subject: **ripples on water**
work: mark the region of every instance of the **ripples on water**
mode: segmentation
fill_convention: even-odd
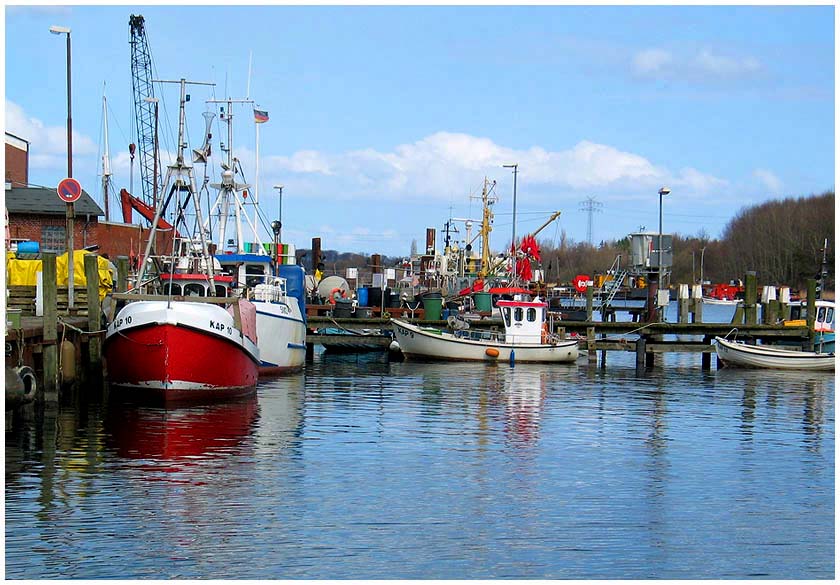
[[[606,578],[832,578],[834,574],[834,376],[729,370],[701,372],[697,356],[668,356],[664,367],[636,374],[632,356],[612,356],[607,368],[588,368],[583,360],[571,366],[389,363],[380,356],[321,356],[303,374],[261,383],[253,401],[173,410],[88,403],[55,406],[16,421],[6,436],[6,576],[10,578]]]

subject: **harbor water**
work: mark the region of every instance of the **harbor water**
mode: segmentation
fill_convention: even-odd
[[[253,400],[172,410],[110,403],[107,397],[69,398],[24,413],[7,424],[5,479],[5,577],[13,579],[92,578],[452,579],[467,578],[526,579],[830,579],[834,577],[834,374],[768,372],[729,369],[701,371],[699,355],[668,355],[652,369],[636,370],[634,354],[610,354],[606,368],[579,363],[555,366],[390,362],[381,354],[330,356],[319,352],[303,373],[261,382]]]

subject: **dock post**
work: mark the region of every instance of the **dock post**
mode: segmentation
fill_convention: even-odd
[[[815,327],[816,305],[816,279],[811,278],[806,280],[807,292],[807,314],[806,321],[808,329],[808,351],[814,351],[815,339]]]
[[[646,336],[641,335],[636,342],[636,368],[643,368],[646,360],[645,357],[646,340],[647,342]]]
[[[790,287],[780,287],[779,292],[779,302],[780,306],[779,311],[779,317],[782,321],[791,319],[790,294]]]
[[[595,327],[587,327],[587,357],[589,363],[597,363],[596,338]],[[590,286],[588,290],[592,290]]]
[[[593,319],[593,298],[594,290],[592,285],[589,285],[586,290],[586,320],[592,323]]]
[[[693,285],[691,294],[692,298],[692,323],[702,323],[703,321],[702,315],[703,311],[702,285]]]
[[[306,346],[305,353],[305,358],[306,362],[312,362],[314,358],[314,343],[307,342],[305,345]]]
[[[712,353],[708,352],[703,352],[701,355],[701,371],[710,371],[711,367],[711,359]],[[704,336],[703,343],[711,346],[713,337],[709,336]]]
[[[57,278],[56,253],[43,252],[42,258],[43,304],[43,316],[44,320],[43,335],[44,344],[43,349],[43,391],[53,393],[57,391],[58,385],[58,360],[57,333]],[[44,399],[43,394],[39,391],[38,399]]]
[[[678,287],[678,323],[689,323],[689,288],[687,284],[680,284]]]
[[[84,259],[87,294],[88,328],[88,365],[94,373],[101,366],[101,342],[98,332],[101,328],[101,311],[99,297],[98,256],[94,254],[87,254]]]
[[[129,260],[127,256],[119,256],[116,258],[117,276],[117,280],[115,284],[115,292],[127,292],[128,286]]]
[[[757,325],[757,280],[755,271],[747,271],[745,276],[744,309],[745,324],[750,325]]]
[[[767,285],[763,288],[761,297],[761,323],[766,325],[769,324],[774,324],[776,320],[776,313],[775,309],[776,299],[776,290],[774,286]]]

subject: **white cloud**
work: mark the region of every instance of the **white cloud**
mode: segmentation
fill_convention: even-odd
[[[27,115],[21,106],[7,99],[5,103],[6,130],[30,142],[30,166],[35,169],[54,169],[58,170],[66,167],[67,155],[67,132],[65,126],[47,126],[42,120]],[[88,136],[81,134],[73,130],[73,158],[86,156],[97,153],[97,145]]]
[[[518,150],[500,145],[488,138],[459,133],[438,132],[413,143],[399,145],[389,152],[366,149],[334,154],[305,150],[289,156],[268,157],[262,168],[267,176],[278,177],[280,182],[299,182],[304,177],[316,181],[308,186],[321,194],[328,192],[332,197],[358,200],[388,198],[395,200],[410,198],[431,201],[447,201],[466,194],[469,188],[481,182],[484,176],[500,179],[508,177],[510,170],[502,169],[501,164],[519,162],[519,183],[536,196],[540,191],[632,191],[645,192],[666,183],[697,193],[725,186],[725,181],[689,167],[674,174],[642,156],[606,145],[584,140],[567,150],[549,151],[539,146]]]
[[[658,79],[686,79],[695,81],[733,79],[750,77],[760,73],[762,69],[761,61],[753,57],[740,57],[723,55],[708,49],[702,49],[694,53],[686,52],[680,54],[654,48],[639,51],[631,57],[631,69],[635,75],[643,78]]]
[[[658,73],[673,62],[673,56],[667,51],[660,49],[646,49],[635,54],[632,63],[633,69],[636,73],[643,76],[647,76]]]
[[[782,193],[783,185],[782,181],[771,171],[764,169],[757,169],[753,172],[753,176],[768,190],[771,195],[779,195]]]

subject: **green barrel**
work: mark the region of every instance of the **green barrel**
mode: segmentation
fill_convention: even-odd
[[[423,306],[425,313],[425,320],[441,320],[442,302],[443,302],[442,298],[423,298]]]
[[[491,297],[490,293],[484,292],[477,292],[473,294],[473,298],[476,310],[480,312],[490,312],[492,309],[492,304]]]

